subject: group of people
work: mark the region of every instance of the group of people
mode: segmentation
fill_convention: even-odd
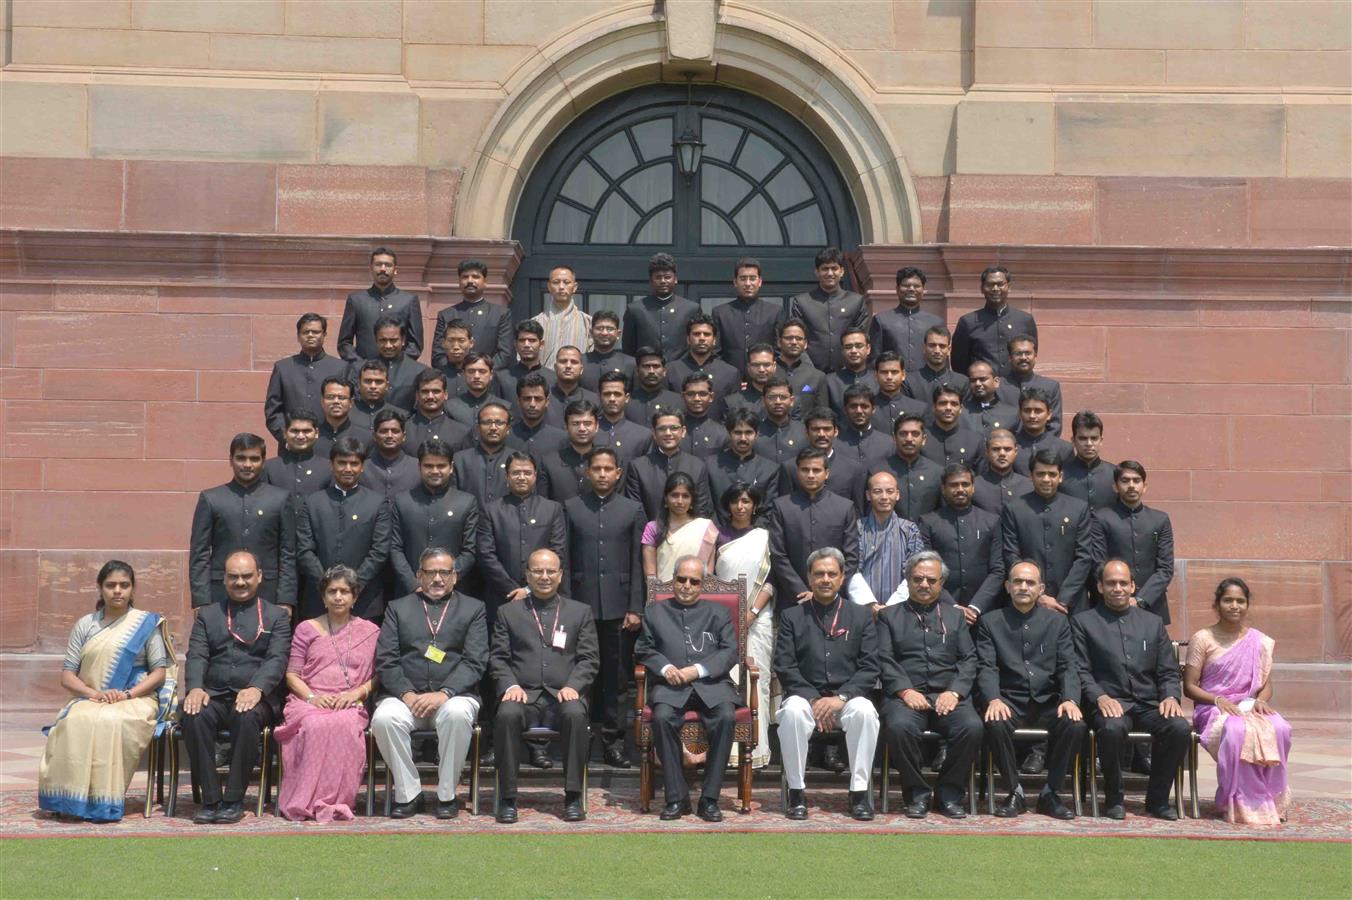
[[[52,730],[42,769],[41,808],[94,820],[115,819],[140,751],[168,722],[179,721],[206,823],[238,821],[264,727],[272,727],[285,761],[278,811],[291,818],[350,818],[370,730],[394,779],[393,815],[414,816],[423,806],[416,757],[438,759],[437,816],[451,817],[475,722],[493,722],[483,762],[499,769],[499,820],[516,821],[516,774],[523,751],[536,767],[554,765],[547,746],[521,736],[538,724],[557,732],[564,749],[565,819],[586,817],[581,778],[595,729],[607,764],[625,767],[631,661],[645,664],[669,819],[690,812],[679,737],[680,718],[693,708],[704,718],[710,745],[698,814],[714,821],[739,697],[730,678],[741,628],[758,678],[756,768],[769,762],[773,718],[794,818],[803,818],[806,761],[850,774],[851,814],[872,818],[868,786],[880,724],[905,789],[907,815],[961,815],[965,771],[988,740],[1008,789],[999,816],[1025,811],[1021,774],[1048,770],[1037,809],[1065,818],[1058,790],[1088,724],[1097,731],[1109,816],[1122,817],[1122,744],[1132,727],[1155,735],[1147,811],[1168,818],[1172,772],[1191,738],[1179,701],[1186,691],[1203,744],[1218,759],[1218,810],[1234,821],[1275,822],[1284,815],[1288,726],[1269,706],[1272,641],[1247,625],[1248,589],[1236,578],[1217,588],[1218,623],[1189,642],[1184,678],[1166,630],[1174,544],[1168,515],[1145,505],[1146,467],[1103,460],[1104,421],[1090,410],[1077,412],[1063,441],[1060,384],[1037,373],[1037,322],[1010,303],[1010,272],[996,265],[981,274],[985,305],[949,328],[923,307],[925,273],[909,266],[896,273],[898,306],[874,316],[865,298],[844,289],[845,256],[829,247],[814,258],[818,287],[784,302],[761,299],[761,264],[744,258],[734,266],[735,299],[708,312],[678,294],[677,261],[663,253],[649,261],[651,293],[618,314],[580,311],[575,273],[564,265],[549,273],[550,309],[520,323],[485,297],[488,267],[470,259],[458,267],[463,300],[439,312],[428,366],[419,298],[396,287],[397,256],[382,247],[371,253],[372,286],[348,296],[335,357],[326,354],[327,322],[312,312],[297,321],[298,353],[275,364],[263,411],[280,452],[268,459],[265,438],[242,432],[230,444],[231,481],[201,493],[190,531],[190,591],[196,615],[186,654],[185,697],[177,711],[174,646],[160,617],[133,609],[130,566],[112,561],[99,576],[100,607],[74,629],[61,682],[75,695]],[[707,576],[748,584],[744,621],[698,598]],[[1013,730],[1045,727],[1051,739],[1020,757]],[[674,599],[648,606],[648,580],[671,583]],[[926,729],[943,736],[937,759],[920,741]],[[940,773],[933,791],[920,773],[932,761]],[[108,745],[120,747],[120,766],[107,766]]]

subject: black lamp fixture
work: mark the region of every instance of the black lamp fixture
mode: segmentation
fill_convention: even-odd
[[[693,104],[693,81],[695,72],[684,73],[687,83],[687,105],[685,109],[685,126],[680,135],[673,143],[678,168],[682,176],[688,181],[693,179],[699,169],[705,144],[700,138],[700,134],[696,129],[697,118]]]

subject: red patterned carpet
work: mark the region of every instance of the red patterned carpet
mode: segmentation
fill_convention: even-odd
[[[733,813],[731,793],[725,791],[724,822],[715,826],[690,816],[677,822],[661,822],[654,811],[648,814],[638,812],[636,779],[616,777],[609,786],[595,780],[589,794],[590,810],[587,822],[570,825],[559,820],[563,800],[556,788],[523,784],[519,800],[520,822],[513,826],[497,825],[492,818],[489,791],[483,791],[483,814],[475,817],[462,812],[457,819],[445,823],[425,814],[405,821],[359,816],[355,821],[335,824],[293,823],[267,813],[260,819],[251,814],[235,826],[194,826],[190,821],[195,808],[185,786],[175,819],[167,819],[158,806],[149,820],[142,817],[140,795],[128,799],[129,815],[121,824],[93,825],[69,821],[35,811],[35,793],[24,790],[0,792],[0,837],[260,835],[331,833],[356,834],[437,833],[604,833],[627,832],[682,833],[731,831],[772,833],[829,832],[1147,837],[1209,839],[1306,840],[1352,842],[1352,800],[1303,798],[1295,803],[1287,826],[1273,829],[1239,827],[1211,818],[1211,802],[1202,801],[1202,818],[1169,823],[1145,817],[1139,801],[1128,804],[1128,818],[1122,822],[1085,817],[1064,823],[1031,813],[1013,821],[983,815],[955,822],[934,814],[922,821],[909,820],[894,811],[869,823],[855,822],[846,815],[844,790],[824,788],[809,791],[810,817],[806,822],[787,822],[780,813],[778,789],[772,786],[758,787],[750,814]]]

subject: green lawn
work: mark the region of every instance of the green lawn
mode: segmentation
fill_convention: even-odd
[[[0,895],[4,897],[350,897],[760,897],[861,898],[906,896],[1091,897],[1352,897],[1352,849],[1348,845],[1180,840],[888,835],[729,835],[458,835],[213,837],[184,839],[50,839],[0,841]]]

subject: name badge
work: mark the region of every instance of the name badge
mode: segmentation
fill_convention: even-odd
[[[425,652],[424,656],[434,663],[439,664],[443,662],[445,658],[445,652],[432,644],[429,644]]]
[[[567,638],[566,631],[561,628],[553,632],[552,637],[552,645],[554,649],[565,649]]]

